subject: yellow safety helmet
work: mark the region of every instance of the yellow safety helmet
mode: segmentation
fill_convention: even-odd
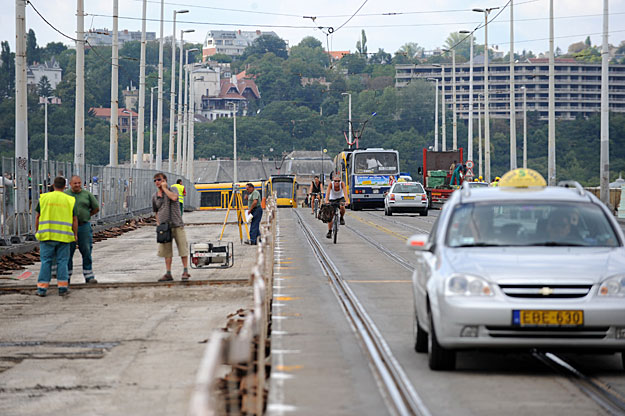
[[[499,177],[495,177],[495,181],[498,182],[496,181],[500,181],[501,178]]]
[[[542,175],[533,169],[519,168],[510,171],[503,175],[499,183],[499,187],[516,188],[541,187],[548,186]]]
[[[474,182],[479,182],[479,180],[480,179],[476,178],[475,177]]]
[[[480,175],[479,177],[479,181],[483,181],[483,176]]]

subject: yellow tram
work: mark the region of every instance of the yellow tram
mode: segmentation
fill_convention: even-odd
[[[228,182],[224,183],[195,184],[195,188],[200,194],[200,210],[206,210],[227,209],[231,199],[233,190],[233,184]],[[248,182],[237,182],[237,190],[242,193],[242,198],[244,207],[247,208],[247,192],[245,192],[245,187]],[[254,181],[251,182],[254,186],[261,194],[261,198],[263,197],[265,188],[263,181]]]
[[[296,196],[298,185],[297,180],[295,175],[271,175],[270,179],[266,183],[266,195],[272,195],[275,191],[276,195],[276,202],[278,207],[288,207],[297,208],[297,194]]]

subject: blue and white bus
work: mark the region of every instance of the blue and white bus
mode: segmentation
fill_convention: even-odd
[[[341,174],[341,178],[345,182],[347,190],[347,204],[353,210],[358,210],[364,207],[384,207],[384,196],[400,172],[398,151],[380,148],[369,148],[367,149],[346,149],[335,157],[335,170]]]

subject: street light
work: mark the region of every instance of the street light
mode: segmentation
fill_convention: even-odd
[[[435,81],[436,83],[435,96],[435,115],[434,140],[434,151],[438,151],[438,90],[439,82],[438,78],[427,78],[428,81]]]
[[[347,95],[348,97],[348,121],[349,137],[350,142],[352,139],[352,122],[351,103],[351,93],[342,92],[341,95]],[[348,146],[351,148],[351,145]]]
[[[441,120],[441,143],[442,151],[446,151],[446,118],[445,111],[446,113],[445,104],[445,69],[443,64],[433,64],[434,67],[440,67],[441,69]]]
[[[192,48],[185,51],[185,63],[184,67],[185,71],[185,81],[183,103],[183,115],[184,119],[183,123],[182,162],[182,170],[181,174],[184,176],[187,176],[187,171],[186,167],[187,163],[188,131],[188,113],[187,109],[188,103],[189,75],[188,58],[189,52],[194,52],[199,50],[196,48]]]
[[[484,56],[484,137],[484,165],[485,163],[484,175],[487,182],[490,182],[491,175],[490,166],[490,136],[489,113],[489,103],[488,80],[488,16],[491,11],[500,8],[498,7],[482,9],[477,8],[473,9],[474,12],[483,13],[485,21],[484,27],[485,31]]]
[[[122,114],[123,113],[129,114],[130,118],[129,126],[130,128],[130,166],[132,169],[133,163],[133,156],[134,152],[133,148],[132,123],[132,110],[122,110]]]
[[[321,175],[321,179],[322,185],[323,187],[325,182],[324,179],[324,156],[326,152],[327,154],[327,149],[323,148],[322,151],[322,158]]]
[[[456,80],[455,49],[444,49],[443,51],[452,53],[452,149],[457,151],[457,125],[456,102]]]
[[[175,96],[176,92],[175,85],[175,70],[176,58],[175,54],[176,50],[176,18],[177,14],[189,13],[189,10],[173,10],[173,26],[172,43],[171,47],[172,51],[171,68],[170,95],[169,141],[168,156],[168,171],[173,173],[174,145],[174,141],[173,134],[174,136],[175,104]]]
[[[510,170],[517,169],[516,119],[516,101],[515,78],[514,55],[514,23],[513,4],[513,0],[510,0],[509,6],[510,14],[510,53],[509,51],[510,59],[510,71],[509,81],[510,97]]]
[[[481,104],[484,94],[480,93],[478,96],[478,176],[483,176],[483,164],[482,137],[481,114]]]
[[[468,160],[473,160],[473,46],[474,40],[472,31],[463,30],[458,33],[465,34],[470,34],[470,55],[469,78],[469,97],[468,120],[468,140],[467,144],[468,150]]]
[[[179,69],[178,100],[177,134],[176,149],[176,173],[181,175],[182,167],[181,163],[182,159],[181,152],[184,127],[183,124],[183,99],[182,90],[183,86],[182,82],[183,72],[183,67],[184,33],[190,33],[194,32],[194,29],[189,29],[187,30],[181,30],[181,40]]]
[[[526,96],[526,87],[522,85],[521,89],[523,92],[523,168],[527,168],[527,119]]]
[[[232,102],[231,104],[233,108],[233,155],[234,159],[233,164],[233,182],[235,185],[238,181],[237,157],[237,134],[236,121],[237,107],[235,102]]]
[[[150,147],[149,151],[150,167],[153,168],[153,161],[154,163],[153,154],[153,123],[154,125],[153,118],[153,92],[156,87],[157,89],[157,86],[153,86],[155,87],[151,87],[151,93],[150,98],[151,102],[150,109]]]

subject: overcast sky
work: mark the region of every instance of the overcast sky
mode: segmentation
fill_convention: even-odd
[[[172,10],[189,9],[189,14],[179,15],[177,29],[195,29],[195,33],[187,34],[184,38],[197,42],[203,42],[207,31],[212,29],[273,30],[293,46],[306,36],[314,36],[326,44],[326,34],[312,26],[334,27],[335,33],[328,37],[331,50],[354,50],[362,28],[366,30],[368,51],[374,52],[381,48],[393,54],[405,42],[415,42],[429,50],[442,45],[450,32],[475,28],[483,19],[483,15],[471,11],[472,8],[504,6],[507,0],[435,0],[431,1],[369,0],[355,17],[342,28],[338,29],[362,4],[364,0],[318,0],[314,1],[286,0],[241,0],[234,2],[207,0],[165,0],[165,36],[172,35]],[[601,45],[602,17],[602,0],[555,0],[555,43],[565,52],[568,44],[582,40],[589,34],[593,44]],[[548,50],[548,14],[549,0],[514,0],[515,34],[515,49],[518,53],[524,49],[540,52]],[[31,0],[31,2],[48,21],[65,34],[75,37],[75,0]],[[85,29],[112,28],[112,0],[85,0]],[[39,46],[51,41],[71,42],[48,26],[31,7],[27,5],[26,26],[35,30]],[[141,0],[119,0],[119,29],[141,30]],[[625,37],[625,0],[610,0],[610,44],[618,45]],[[505,50],[509,49],[509,10],[505,9],[489,27],[489,44],[496,45]],[[15,0],[2,0],[3,7],[0,11],[0,39],[9,40],[13,51],[15,43]],[[148,19],[158,19],[160,15],[160,0],[148,0]],[[146,30],[159,33],[159,22],[148,21]],[[476,31],[476,42],[483,43],[484,29]],[[315,23],[301,16],[317,16]],[[218,10],[213,8],[233,8],[241,11]],[[395,15],[379,15],[383,13],[403,13]]]

